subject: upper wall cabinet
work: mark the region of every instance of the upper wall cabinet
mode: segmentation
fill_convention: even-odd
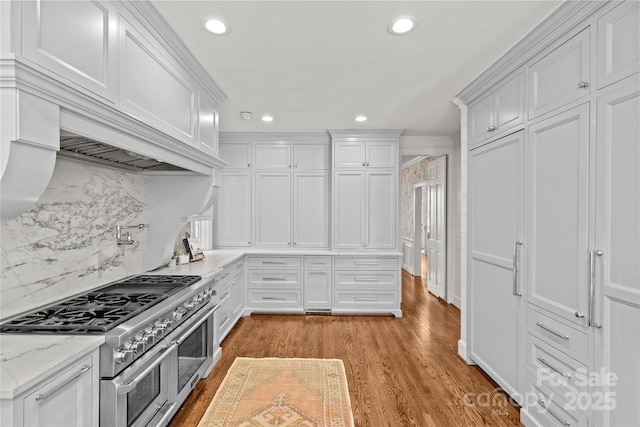
[[[485,140],[492,139],[498,135],[502,135],[507,131],[524,122],[524,74],[520,74],[509,82],[501,86],[488,96],[470,108],[470,118],[471,146],[475,145]]]
[[[335,140],[333,147],[334,151],[334,169],[355,169],[371,167],[378,168],[393,168],[397,167],[398,145],[398,141],[365,141],[343,140]]]
[[[24,58],[32,61],[61,77],[73,85],[77,85],[109,101],[114,101],[116,96],[117,13],[113,2],[75,1],[26,1],[22,3],[23,11],[22,33],[23,41],[22,53]]]
[[[160,46],[145,37],[138,29],[141,24],[128,22],[131,18],[121,16],[120,27],[120,78],[121,82],[120,93],[121,105],[125,111],[143,121],[150,123],[176,138],[195,145],[195,89],[181,73],[168,55],[162,51]]]
[[[598,69],[598,88],[604,87],[640,71],[640,27],[639,23],[640,15],[640,3],[636,1],[627,1],[607,13],[598,20]]]
[[[329,170],[329,146],[326,144],[300,144],[278,143],[276,144],[256,144],[256,158],[255,167],[259,170]]]
[[[590,27],[582,31],[544,56],[530,67],[528,71],[529,99],[529,120],[582,98],[586,98],[591,91],[590,56]]]
[[[231,143],[227,144],[220,144],[220,154],[222,159],[228,163],[226,169],[235,169],[244,170],[251,169],[252,165],[252,145],[247,143]]]

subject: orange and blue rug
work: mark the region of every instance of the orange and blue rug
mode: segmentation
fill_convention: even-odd
[[[199,427],[354,427],[346,376],[343,361],[336,359],[272,358],[236,358],[198,426]]]

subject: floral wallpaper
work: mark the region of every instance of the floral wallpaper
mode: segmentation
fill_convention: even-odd
[[[428,157],[402,170],[401,179],[401,210],[400,214],[401,218],[401,237],[413,240],[414,236],[414,204],[414,185],[427,180],[427,166],[433,158]]]

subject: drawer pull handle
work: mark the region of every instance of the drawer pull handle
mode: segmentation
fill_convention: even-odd
[[[354,297],[354,300],[357,301],[377,301],[377,298],[375,297]]]
[[[63,383],[59,385],[54,389],[47,393],[41,394],[36,395],[35,400],[37,401],[44,400],[48,398],[54,394],[59,390],[80,376],[91,369],[92,366],[82,365],[80,371]]]
[[[379,265],[379,263],[377,262],[354,262],[354,265]]]
[[[354,277],[354,281],[359,282],[376,282],[380,280],[377,278],[360,278],[356,277],[355,279]]]
[[[569,372],[563,372],[548,362],[542,357],[537,357],[537,360],[544,365],[553,371],[567,378],[571,378],[571,373]]]
[[[229,316],[227,316],[223,318],[220,322],[220,326],[224,325],[229,319]]]
[[[262,261],[262,264],[270,264],[283,265],[287,263],[284,261]]]
[[[562,334],[546,326],[542,323],[540,322],[536,322],[536,325],[545,330],[563,339],[568,340],[571,338],[567,335]]]
[[[590,251],[590,272],[589,295],[589,305],[588,326],[590,327],[601,328],[602,326],[601,322],[593,320],[595,312],[595,304],[596,268],[596,257],[600,257],[603,255],[603,251],[599,249],[594,251]]]
[[[263,296],[262,299],[265,300],[285,301],[286,301],[286,298],[284,297],[275,297]]]
[[[513,290],[512,292],[514,296],[522,296],[522,292],[518,289],[518,278],[520,269],[519,264],[519,247],[522,246],[523,242],[519,240],[514,242],[513,253]]]
[[[568,426],[572,425],[570,423],[563,419],[552,411],[551,409],[546,406],[542,400],[538,400],[537,403],[540,406],[546,411],[548,412],[562,424],[563,425]]]
[[[286,281],[286,278],[284,277],[263,277],[261,278],[265,281]]]

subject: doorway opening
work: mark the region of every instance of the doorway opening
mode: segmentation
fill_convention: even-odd
[[[427,180],[414,185],[414,252],[413,256],[414,276],[424,274],[427,290],[439,298],[447,301],[447,187],[447,156],[441,156],[428,163],[427,170]]]

